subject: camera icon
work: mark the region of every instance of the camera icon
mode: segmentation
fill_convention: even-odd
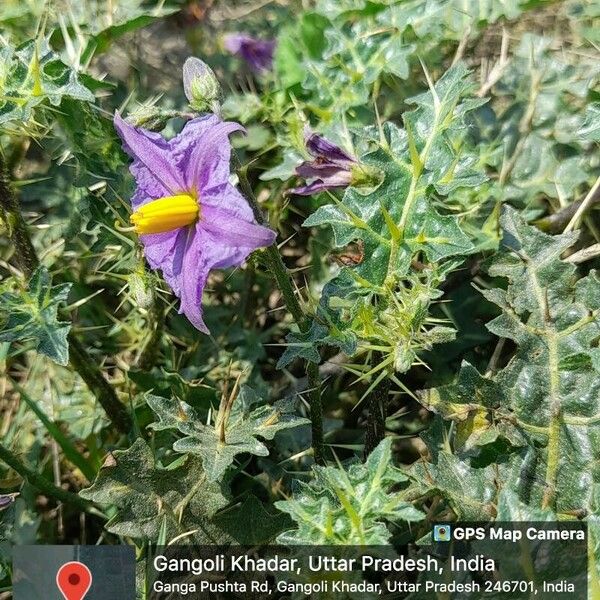
[[[434,525],[433,530],[433,537],[434,541],[439,542],[447,542],[451,540],[451,526],[447,525]]]

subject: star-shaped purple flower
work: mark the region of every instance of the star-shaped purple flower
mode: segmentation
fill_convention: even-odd
[[[313,181],[306,185],[289,190],[289,194],[304,195],[311,195],[329,189],[344,188],[352,184],[354,168],[358,165],[357,160],[351,156],[334,143],[322,136],[313,132],[307,127],[304,132],[306,148],[314,160],[304,162],[295,169],[296,175]]]
[[[132,126],[116,114],[113,122],[123,142],[124,148],[134,160],[130,168],[138,185],[131,200],[134,211],[131,220],[143,244],[146,258],[152,268],[161,270],[166,281],[181,301],[180,310],[198,330],[209,333],[202,317],[201,298],[210,270],[241,265],[252,251],[272,244],[276,236],[275,232],[256,223],[252,210],[245,199],[229,181],[231,147],[228,135],[243,129],[239,124],[221,121],[216,115],[208,115],[189,121],[177,136],[168,141],[156,133]]]
[[[248,65],[252,70],[258,73],[269,71],[272,69],[273,61],[273,57],[276,45],[276,40],[260,40],[244,34],[234,33],[225,37],[224,44],[226,49],[231,53],[240,56]]]

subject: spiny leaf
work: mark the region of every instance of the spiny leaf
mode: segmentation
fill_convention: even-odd
[[[16,48],[6,46],[0,50],[0,63],[2,63],[2,77],[0,77],[0,124],[11,122],[21,122],[26,123],[31,119],[33,109],[46,100],[56,107],[64,97],[90,102],[94,102],[94,96],[91,91],[79,82],[76,72],[62,62],[57,54],[53,52],[46,40],[29,40]]]
[[[414,500],[438,495],[447,501],[459,520],[466,520],[477,521],[492,519],[496,513],[495,505],[497,500],[499,472],[497,465],[491,465],[484,468],[475,468],[467,461],[445,451],[438,453],[436,462],[419,461],[411,466],[406,472],[412,478],[412,484],[405,496]]]
[[[454,216],[440,214],[436,205],[434,193],[444,194],[463,186],[471,186],[483,182],[484,176],[475,169],[476,156],[464,150],[460,156],[456,149],[461,147],[465,134],[464,115],[482,104],[481,100],[466,99],[473,88],[465,65],[459,64],[445,73],[433,89],[407,101],[418,107],[404,115],[405,131],[390,123],[385,123],[381,132],[375,129],[367,131],[368,142],[360,142],[365,149],[359,161],[383,175],[383,181],[372,190],[349,187],[340,201],[320,207],[304,222],[305,226],[328,225],[332,227],[335,247],[342,247],[360,239],[363,250],[361,259],[355,267],[344,267],[338,276],[325,286],[317,314],[317,322],[323,327],[328,323],[335,344],[344,334],[349,342],[352,336],[388,347],[395,370],[406,371],[416,359],[418,351],[453,338],[450,328],[428,326],[428,307],[441,294],[437,288],[448,272],[459,264],[459,257],[471,252],[474,248]],[[318,344],[332,343],[322,335],[312,341]],[[422,265],[419,272],[413,267],[414,260]],[[306,350],[304,358],[315,360],[314,350],[311,357]],[[286,361],[294,350],[289,350],[284,357]],[[292,346],[298,339],[289,337]]]
[[[583,122],[577,133],[579,137],[582,141],[589,141],[600,142],[600,102],[594,102],[587,106]]]
[[[513,521],[528,522],[558,521],[557,515],[550,510],[532,507],[521,501],[515,491],[509,489],[505,489],[499,494],[497,509],[496,520],[507,522]]]
[[[17,292],[7,291],[0,294],[0,304],[3,318],[0,324],[0,342],[23,342],[33,340],[36,344],[36,350],[44,354],[63,366],[68,363],[68,345],[67,336],[71,327],[70,323],[59,321],[57,316],[59,305],[66,301],[72,284],[62,284],[52,287],[50,275],[45,267],[39,267],[31,277],[27,288]]]
[[[407,101],[417,105],[416,109],[404,115],[404,120],[412,135],[390,123],[383,124],[386,147],[380,147],[378,131],[371,131],[374,149],[361,156],[361,161],[383,173],[384,181],[375,189],[369,193],[350,187],[346,192],[340,204],[322,206],[304,222],[304,226],[330,225],[333,230],[336,247],[342,247],[358,239],[364,241],[364,260],[352,270],[367,282],[376,286],[403,276],[408,272],[412,258],[422,251],[431,262],[438,262],[446,258],[467,253],[472,249],[470,241],[461,230],[455,217],[440,215],[435,206],[429,190],[435,185],[440,190],[448,190],[463,185],[474,185],[483,181],[483,176],[472,169],[474,158],[458,160],[454,148],[458,139],[464,135],[464,115],[481,104],[481,100],[460,102],[473,88],[465,67],[459,64],[445,73],[435,86],[435,97],[430,90]],[[412,149],[413,154],[418,150],[420,170],[406,162]],[[395,229],[388,225],[390,218],[401,234],[399,240]]]
[[[166,527],[168,541],[177,535],[194,532],[184,540],[199,543],[216,543],[224,539],[211,521],[216,512],[228,503],[226,486],[224,482],[215,483],[208,480],[198,459],[188,457],[174,466],[163,468],[158,466],[152,451],[145,441],[140,438],[128,449],[115,451],[104,464],[92,486],[81,491],[82,497],[104,506],[113,506],[118,509],[105,528],[115,534],[156,541],[162,526]]]
[[[290,526],[290,519],[286,514],[270,512],[255,495],[248,495],[241,504],[218,514],[215,518],[215,523],[239,543],[250,546],[272,542],[275,536]]]
[[[499,337],[513,339],[518,345],[517,351],[506,367],[490,378],[480,376],[471,365],[464,364],[455,384],[429,391],[422,395],[424,405],[459,423],[457,449],[477,448],[494,441],[499,434],[513,446],[526,446],[538,456],[538,446],[546,447],[540,458],[542,475],[527,485],[527,495],[544,508],[553,508],[559,513],[576,514],[590,510],[593,484],[598,482],[597,464],[600,457],[595,440],[599,433],[597,416],[600,412],[600,374],[594,367],[597,356],[597,341],[600,337],[600,280],[596,271],[577,281],[575,266],[562,260],[561,255],[577,238],[576,233],[550,236],[528,225],[514,209],[506,207],[501,219],[504,251],[493,258],[489,267],[489,274],[508,278],[507,290],[493,288],[483,292],[486,298],[499,306],[503,313],[488,324],[488,328]]]
[[[297,358],[301,358],[315,363],[319,363],[321,359],[319,351],[319,346],[329,345],[338,347],[341,351],[348,355],[352,355],[356,348],[356,337],[350,332],[344,332],[334,328],[328,328],[314,321],[307,333],[297,332],[292,332],[286,338],[287,345],[285,351],[280,358],[277,364],[278,369],[284,368]]]
[[[391,463],[391,438],[387,438],[371,453],[365,464],[353,463],[348,468],[315,466],[313,470],[314,480],[307,484],[298,481],[297,489],[289,500],[277,502],[275,506],[292,517],[297,525],[296,529],[280,534],[278,542],[284,544],[315,544],[330,545],[345,544],[376,545],[388,543],[391,535],[384,522],[409,521],[420,521],[424,515],[409,503],[402,500],[400,495],[393,491],[396,486],[407,481],[407,477]]]
[[[196,454],[202,457],[204,470],[209,481],[215,481],[222,477],[237,455],[247,453],[266,457],[269,453],[267,448],[258,438],[271,441],[279,431],[308,423],[308,419],[296,416],[294,404],[291,400],[278,401],[273,405],[264,405],[256,406],[260,401],[255,392],[243,385],[238,396],[234,400],[229,412],[219,413],[215,425],[205,425],[185,403],[154,396],[149,396],[146,401],[159,417],[160,423],[154,427],[158,429],[175,428],[187,436],[176,441],[173,447],[178,452]]]
[[[427,409],[439,414],[445,419],[456,422],[455,449],[468,452],[474,446],[482,446],[496,442],[500,438],[506,439],[514,446],[522,446],[526,444],[524,436],[513,425],[513,417],[503,389],[493,380],[484,377],[471,365],[465,361],[462,365],[456,382],[442,387],[424,390],[419,395],[419,400]]]

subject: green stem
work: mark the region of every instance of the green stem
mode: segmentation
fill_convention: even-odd
[[[162,305],[154,289],[153,291],[152,305],[149,312],[149,323],[152,329],[152,333],[148,339],[138,359],[137,366],[143,371],[148,371],[154,366],[159,350],[165,323],[165,313]]]
[[[118,398],[113,388],[105,378],[94,360],[88,353],[84,347],[71,330],[69,334],[69,356],[71,364],[81,377],[98,401],[117,430],[124,434],[129,434],[132,430],[132,420],[125,406]]]
[[[290,274],[275,243],[265,249],[263,255],[268,271],[274,279],[282,295],[287,308],[300,330],[304,333],[311,328],[311,320],[304,313],[296,295]],[[318,365],[307,360],[306,369],[309,387],[309,395],[310,415],[312,427],[312,444],[315,462],[320,465],[325,463],[323,423],[323,416],[321,396],[321,380]],[[242,167],[238,171],[240,186],[246,197],[252,209],[257,222],[263,225],[267,223],[257,203],[252,189],[247,179],[246,168]]]
[[[291,277],[287,268],[283,262],[282,258],[275,243],[264,250],[264,261],[271,275],[275,280],[280,290],[287,308],[298,326],[302,332],[308,331],[310,325],[296,296]]]
[[[306,367],[309,388],[308,393],[310,409],[312,436],[313,456],[316,464],[325,465],[323,422],[323,414],[321,396],[321,379],[319,371],[319,365],[307,360]]]
[[[55,485],[35,471],[31,469],[24,464],[9,450],[0,444],[0,459],[10,467],[31,485],[48,497],[52,497],[61,502],[72,505],[82,511],[89,511],[91,507],[89,503],[76,494],[67,491]]]
[[[371,392],[369,398],[367,425],[367,429],[365,437],[364,458],[366,459],[369,455],[385,437],[388,401],[390,389],[390,381],[389,377],[384,377]],[[372,364],[375,366],[381,363],[383,358],[380,352],[373,352]]]
[[[39,261],[28,233],[25,221],[21,213],[19,205],[10,183],[10,177],[1,150],[0,151],[0,207],[3,221],[4,221],[15,250],[13,257],[22,271],[29,276],[33,273],[39,264]]]
[[[131,419],[123,404],[119,400],[114,390],[103,376],[96,363],[71,331],[69,335],[69,350],[70,362],[89,388],[96,396],[112,422],[119,431],[126,434],[130,432],[132,425]],[[39,261],[20,210],[19,204],[12,188],[8,171],[0,150],[0,206],[3,218],[8,228],[10,238],[15,248],[14,259],[26,276],[30,277],[39,265]]]

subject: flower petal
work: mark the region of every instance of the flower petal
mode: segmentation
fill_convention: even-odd
[[[189,321],[199,330],[207,334],[210,333],[203,320],[202,295],[211,266],[206,261],[207,248],[203,251],[200,232],[195,228],[190,228],[183,255],[181,270],[177,287],[181,300],[179,312],[185,314]]]
[[[331,163],[319,163],[316,161],[311,162],[305,162],[296,167],[295,171],[296,175],[305,178],[311,178],[318,177],[323,179],[336,176],[342,173],[346,173],[350,179],[350,173],[349,171]]]
[[[145,176],[149,175],[167,190],[169,194],[176,194],[185,190],[185,183],[181,175],[176,168],[170,152],[169,145],[160,135],[133,126],[126,122],[119,114],[115,112],[114,125],[124,144],[124,149],[136,160],[147,169]],[[137,174],[132,170],[134,176]]]
[[[307,196],[316,194],[325,191],[325,190],[338,188],[347,187],[348,183],[334,182],[328,182],[318,179],[309,184],[295,188],[290,189],[286,192],[289,196],[290,194]]]
[[[181,165],[185,175],[185,182],[188,190],[197,190],[200,194],[207,188],[229,182],[230,172],[231,146],[228,135],[236,131],[246,131],[239,123],[218,121],[206,128],[201,135],[195,136],[195,144],[192,149],[185,167]]]
[[[166,279],[169,277],[178,276],[181,270],[181,258],[185,245],[187,228],[181,228],[170,232],[155,234],[141,235],[140,239],[144,246],[144,253],[149,264],[154,269],[160,269],[163,273]],[[171,282],[167,281],[172,288]]]
[[[202,219],[199,224],[201,228],[208,232],[220,243],[228,246],[252,250],[270,245],[275,241],[276,233],[269,228],[239,218],[225,209],[204,206]]]
[[[192,119],[185,124],[180,133],[168,141],[169,148],[177,166],[179,172],[185,173],[188,168],[192,152],[196,147],[199,141],[207,132],[221,121],[219,117],[213,114],[208,114],[198,118]]]
[[[242,34],[236,33],[225,36],[224,43],[225,49],[231,53],[239,55],[248,65],[254,72],[262,72],[270,70],[272,68],[274,52],[277,44],[276,40],[263,40]]]
[[[180,310],[198,330],[208,334],[210,332],[203,321],[202,294],[211,269],[232,267],[241,265],[254,248],[225,244],[221,234],[205,229],[199,223],[197,227],[189,233],[183,253],[181,268],[178,275],[165,278],[174,291],[181,299]]]
[[[230,182],[203,190],[200,199],[201,207],[209,207],[222,209],[245,221],[254,221],[254,214],[246,199],[242,195]]]

